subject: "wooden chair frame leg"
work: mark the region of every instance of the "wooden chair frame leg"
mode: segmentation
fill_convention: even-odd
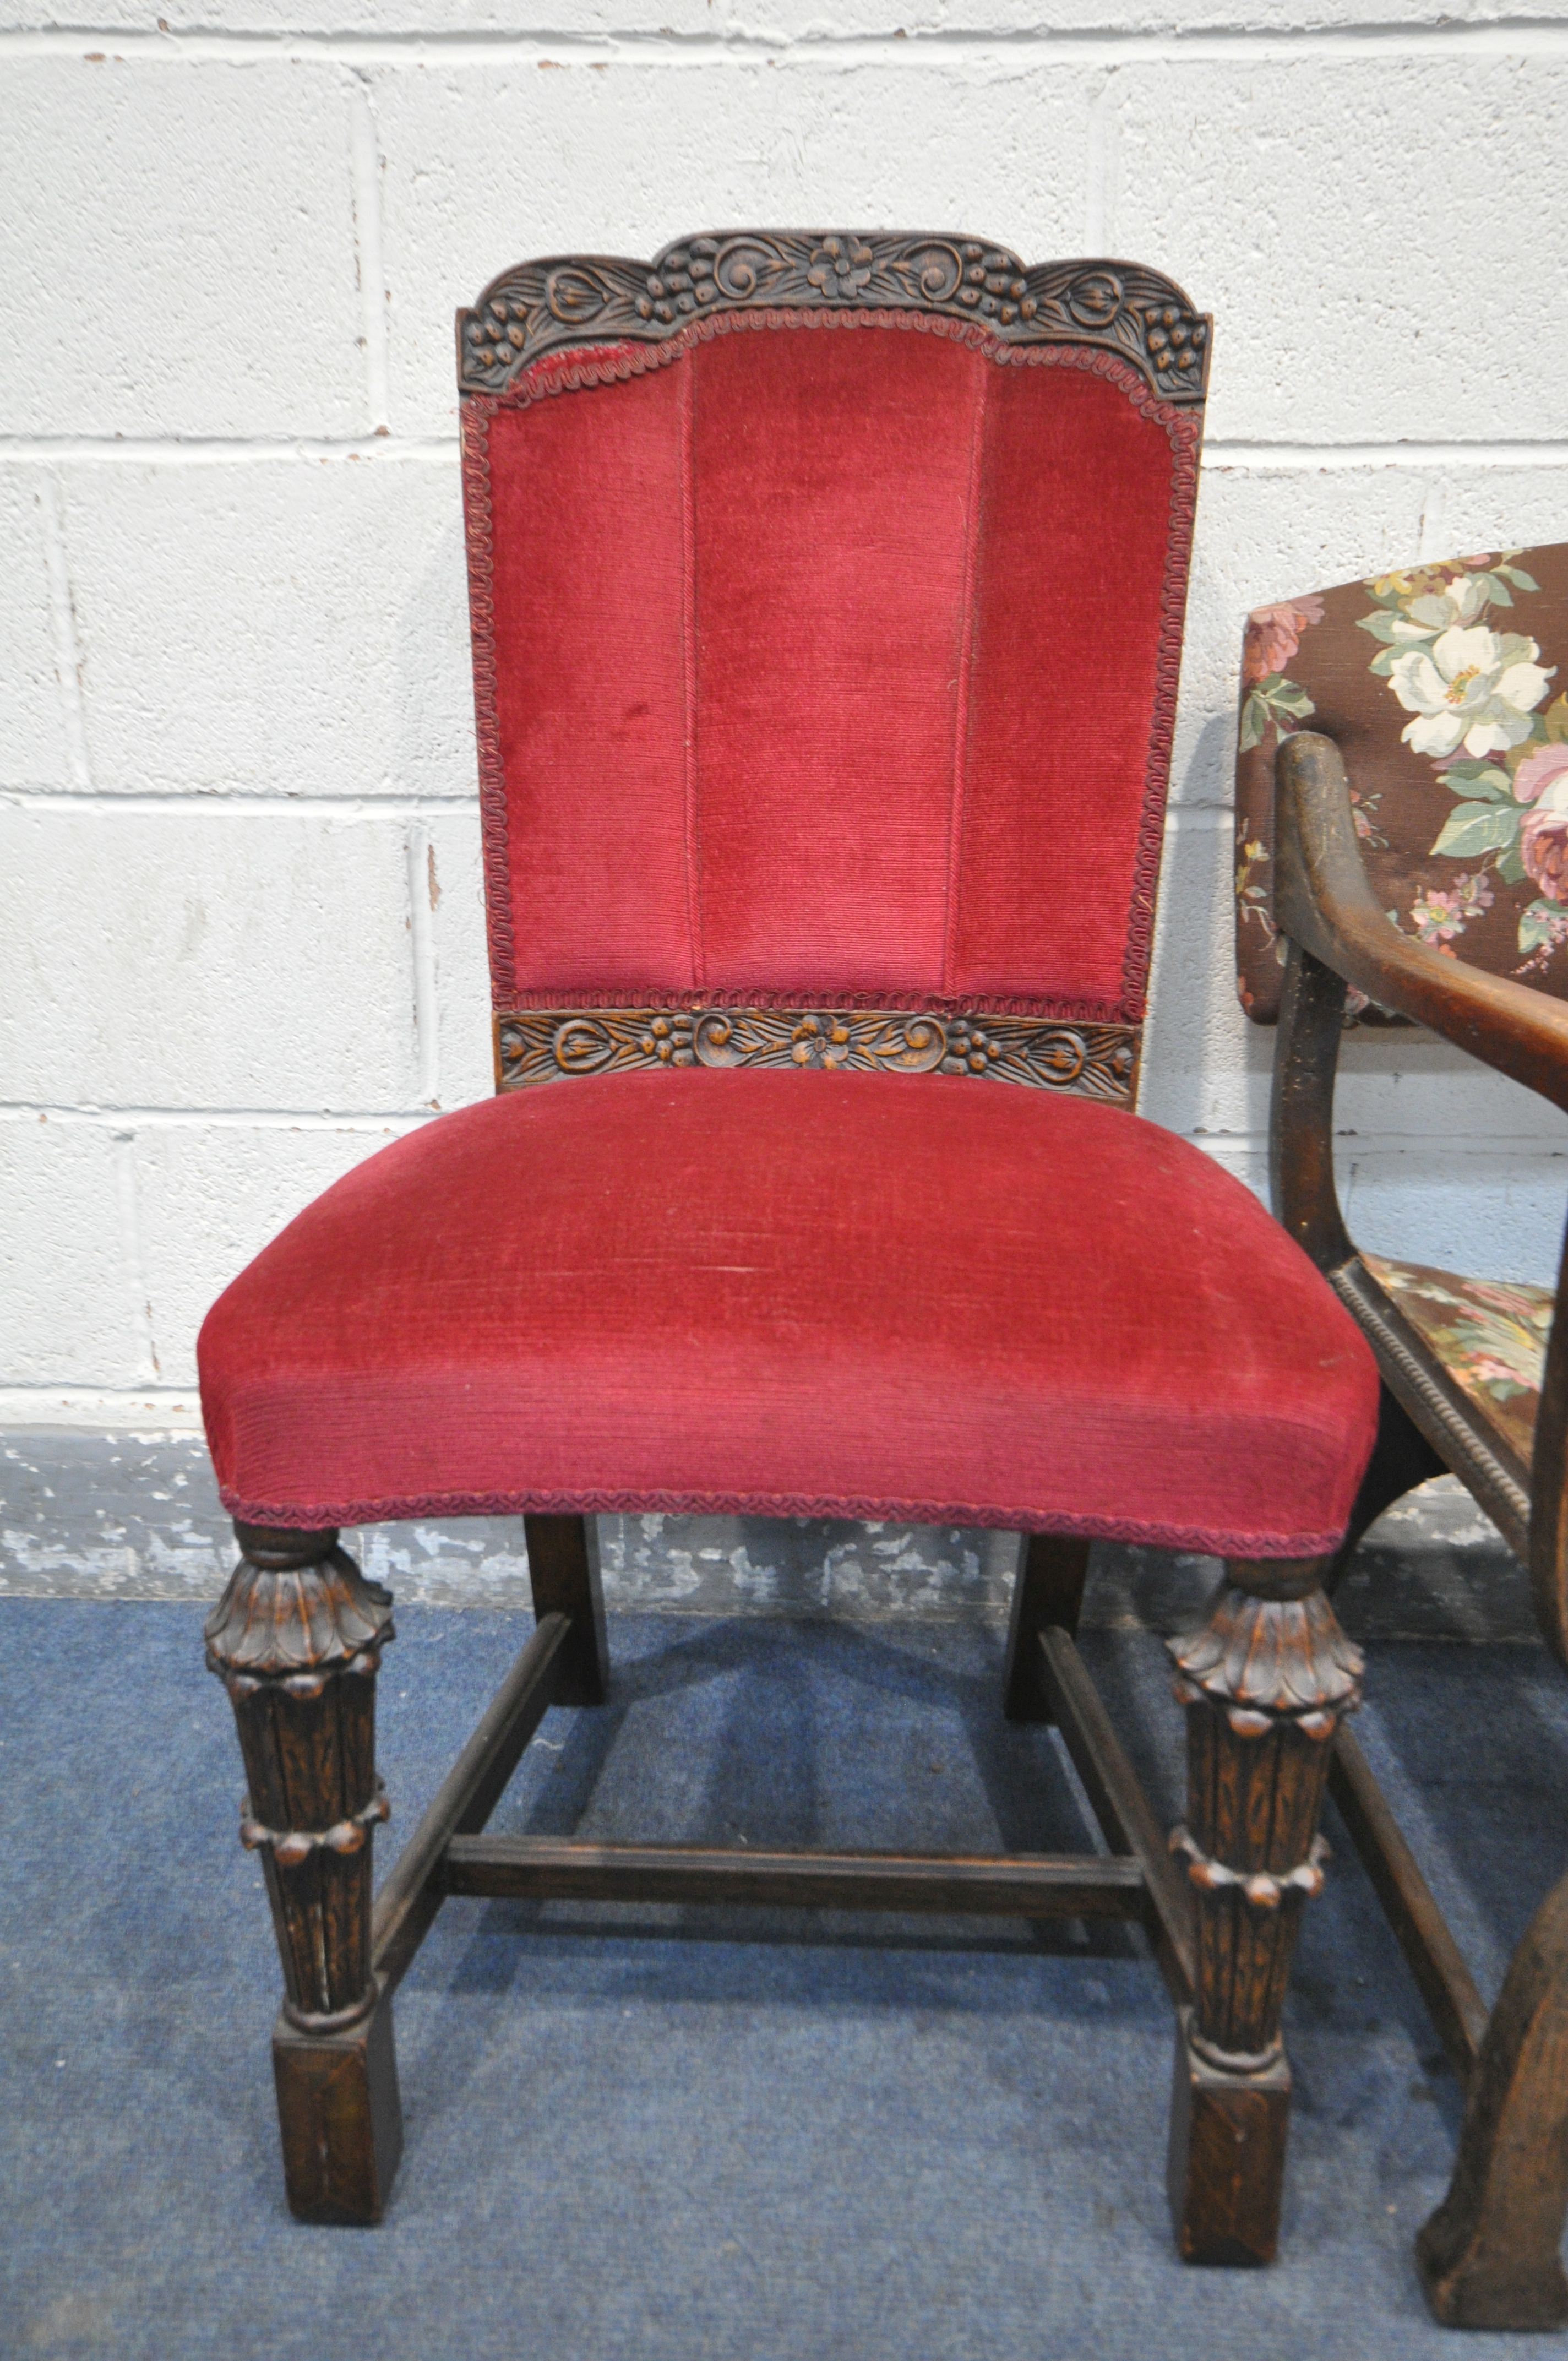
[[[1560,2255],[1568,2202],[1568,1880],[1565,1875],[1545,1898],[1514,1955],[1470,2077],[1457,2158],[1449,2194],[1417,2238],[1417,2259],[1432,2312],[1444,2324],[1477,2329],[1549,2330],[1568,2321],[1568,2283]]]
[[[1171,1643],[1188,1722],[1189,1819],[1171,1840],[1186,1856],[1197,1898],[1195,2004],[1179,2016],[1168,2182],[1179,2253],[1193,2263],[1264,2265],[1276,2253],[1291,2088],[1279,2026],[1301,1905],[1321,1888],[1323,1844],[1316,1831],[1336,1721],[1359,1698],[1360,1654],[1340,1631],[1321,1584],[1328,1562],[1233,1562],[1213,1598],[1207,1625]]]
[[[224,1681],[234,1708],[248,1783],[241,1839],[261,1855],[285,1978],[285,1997],[273,2040],[287,2194],[294,2214],[311,2222],[367,2224],[381,2219],[400,2151],[402,2134],[389,1997],[373,1970],[371,1916],[373,1835],[389,1810],[375,1770],[374,1697],[381,1648],[393,1637],[389,1594],[363,1579],[332,1529],[310,1533],[236,1525],[243,1556],[205,1629],[208,1664]]]
[[[1053,1628],[1076,1635],[1088,1568],[1091,1543],[1076,1536],[1032,1532],[1024,1537],[1013,1595],[1003,1686],[1004,1711],[1010,1721],[1045,1723],[1053,1718],[1047,1678],[1038,1643],[1043,1633]]]
[[[1342,1727],[1335,1741],[1329,1784],[1467,2100],[1450,2192],[1416,2241],[1417,2260],[1432,2313],[1455,2327],[1520,2331],[1555,2329],[1568,2320],[1568,2284],[1560,2256],[1568,2203],[1568,1876],[1546,1897],[1515,1954],[1490,2018],[1447,1924],[1350,1730]]]
[[[529,1515],[524,1518],[525,1538],[536,1620],[556,1613],[565,1616],[569,1629],[563,1646],[554,1701],[565,1706],[598,1705],[604,1701],[609,1686],[609,1669],[596,1518],[578,1515]]]
[[[251,1784],[242,1834],[264,1853],[287,1988],[274,2049],[290,2205],[313,2222],[374,2223],[386,2208],[400,2143],[390,1997],[449,1894],[679,1902],[1132,1920],[1145,1926],[1180,2015],[1171,2170],[1179,2243],[1190,2260],[1264,2262],[1275,2246],[1288,2089],[1277,2027],[1299,1902],[1321,1882],[1314,1834],[1331,1737],[1360,1669],[1321,1588],[1322,1565],[1234,1565],[1203,1631],[1176,1646],[1180,1693],[1190,1707],[1190,1828],[1173,1839],[1190,1864],[1183,1879],[1065,1626],[1034,1631],[1035,1709],[1059,1724],[1111,1854],[930,1856],[627,1844],[485,1835],[489,1817],[549,1704],[603,1686],[606,1653],[591,1528],[565,1518],[528,1520],[539,1624],[369,1910],[372,1830],[386,1812],[373,1764],[374,1670],[392,1632],[389,1595],[363,1580],[331,1532],[280,1533],[238,1527],[244,1557],[207,1628],[209,1660],[232,1697]],[[1014,1634],[1052,1608],[1075,1613],[1088,1545],[1041,1544]]]

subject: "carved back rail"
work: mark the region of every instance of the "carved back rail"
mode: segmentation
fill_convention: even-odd
[[[1140,266],[1108,260],[1076,260],[1028,267],[1011,252],[986,241],[938,235],[734,231],[668,244],[650,264],[619,258],[553,258],[521,263],[494,279],[474,306],[456,314],[458,382],[462,395],[503,392],[545,354],[625,340],[656,344],[676,335],[699,316],[731,312],[809,309],[920,311],[978,323],[1012,344],[1080,344],[1104,349],[1139,368],[1153,391],[1170,403],[1201,408],[1206,390],[1212,323],[1170,280]]]

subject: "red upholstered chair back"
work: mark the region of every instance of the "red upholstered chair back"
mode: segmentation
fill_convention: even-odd
[[[737,234],[668,247],[652,265],[597,259],[530,263],[502,276],[457,324],[497,1062],[502,1083],[622,1062],[764,1056],[851,1062],[1005,1064],[1040,1018],[1105,1030],[1077,1038],[1102,1095],[1128,1095],[1145,1003],[1206,378],[1208,324],[1169,282],[1123,264],[1024,266],[994,247],[948,238]],[[981,1022],[876,1031],[853,1016],[870,1009]],[[1027,1079],[1078,1083],[1069,1037]],[[1037,1020],[991,1037],[990,1016]]]

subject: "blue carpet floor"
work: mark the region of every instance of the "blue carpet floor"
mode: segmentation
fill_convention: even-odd
[[[0,1599],[0,2354],[338,2361],[598,2361],[598,2356],[1174,2361],[1190,2355],[1390,2361],[1466,2349],[1426,2319],[1409,2257],[1411,2235],[1444,2189],[1459,2113],[1454,2088],[1348,1845],[1308,1920],[1288,2022],[1298,2089],[1281,2262],[1266,2274],[1194,2273],[1173,2259],[1162,2191],[1171,2015],[1138,1936],[993,1927],[970,1949],[960,1926],[449,1903],[396,2004],[408,2145],[388,2223],[371,2233],[302,2229],[284,2211],[266,2040],[279,1982],[258,1867],[236,1841],[240,1774],[225,1697],[201,1668],[198,1612],[182,1606]],[[594,1715],[552,1712],[494,1826],[610,1834],[948,1848],[1083,1846],[1080,1800],[1050,1732],[1009,1730],[999,1715],[1000,1636],[978,1626],[734,1622],[626,1614],[611,1619],[615,1702]],[[1538,1648],[1409,1642],[1377,1652],[1361,1731],[1489,1993],[1536,1897],[1568,1861],[1568,1686]],[[529,1627],[512,1614],[409,1609],[379,1684],[391,1859]],[[1158,1642],[1145,1633],[1091,1632],[1085,1652],[1166,1817],[1174,1817],[1177,1722]]]

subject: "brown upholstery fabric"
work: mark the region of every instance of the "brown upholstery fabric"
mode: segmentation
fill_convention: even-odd
[[[1280,736],[1306,727],[1333,738],[1345,758],[1364,857],[1374,889],[1398,927],[1489,972],[1518,977],[1560,997],[1568,992],[1568,543],[1424,564],[1255,609],[1245,628],[1236,773],[1236,935],[1238,993],[1250,1016],[1266,1024],[1277,1017],[1283,961],[1271,910],[1274,761]]]

